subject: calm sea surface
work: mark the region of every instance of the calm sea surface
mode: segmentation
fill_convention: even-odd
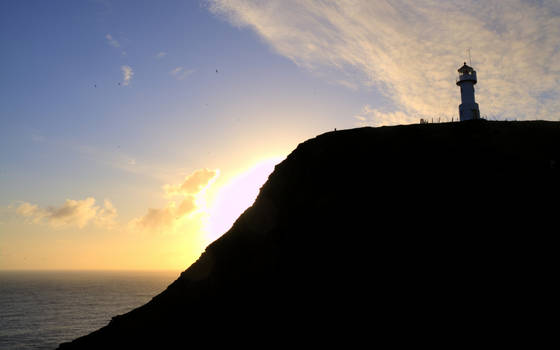
[[[180,275],[179,271],[136,272],[126,271],[110,272],[102,271],[26,272],[0,272],[0,350],[17,349],[54,349],[61,343],[89,333],[107,324],[113,316],[125,313],[145,303],[164,289]]]

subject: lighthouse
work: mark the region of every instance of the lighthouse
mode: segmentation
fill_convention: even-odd
[[[475,100],[474,86],[477,82],[476,71],[465,62],[463,66],[458,69],[459,75],[456,84],[460,86],[461,96],[461,103],[459,106],[459,116],[461,121],[480,119],[479,107]]]

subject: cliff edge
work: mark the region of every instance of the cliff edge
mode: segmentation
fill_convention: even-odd
[[[268,347],[282,343],[288,345],[354,345],[388,340],[413,342],[430,336],[463,338],[469,333],[494,332],[506,322],[530,314],[544,304],[549,288],[552,242],[558,214],[560,193],[560,123],[539,121],[521,122],[480,121],[367,128],[330,132],[304,142],[277,166],[261,190],[254,204],[243,213],[228,232],[209,246],[199,259],[163,292],[144,305],[126,314],[117,316],[106,326],[88,335],[61,345],[59,349],[77,349],[194,347],[219,341],[231,345],[252,345]]]

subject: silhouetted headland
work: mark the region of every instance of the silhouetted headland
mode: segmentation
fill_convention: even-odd
[[[207,248],[200,258],[163,292],[144,305],[126,314],[117,316],[104,328],[63,345],[60,349],[164,348],[179,344],[181,348],[195,348],[199,343],[208,345],[218,340],[230,345],[260,345],[270,347],[279,343],[297,345],[342,345],[346,348],[393,339],[395,344],[416,342],[420,339],[457,339],[453,344],[463,344],[469,337],[495,333],[504,325],[532,315],[544,305],[551,292],[552,240],[557,226],[560,192],[560,123],[539,121],[517,122],[496,122],[475,120],[469,122],[352,129],[330,132],[304,142],[274,169],[253,205],[240,216],[230,230]]]

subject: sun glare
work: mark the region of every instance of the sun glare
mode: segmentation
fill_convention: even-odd
[[[284,157],[273,157],[260,162],[254,166],[234,176],[217,190],[213,198],[208,200],[207,215],[205,219],[204,228],[207,244],[212,242],[229,230],[235,221],[246,209],[252,205],[258,194],[261,187],[266,181],[273,170],[275,165],[282,161]]]

